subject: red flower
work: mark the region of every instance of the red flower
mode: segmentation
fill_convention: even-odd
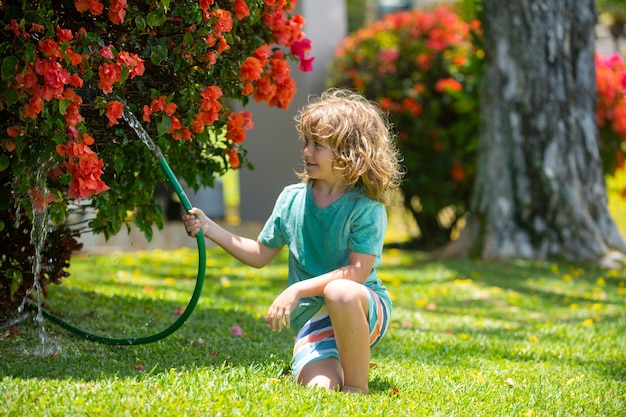
[[[88,10],[89,10],[89,5],[90,1],[88,0],[74,0],[74,4],[77,11],[82,13]]]
[[[165,107],[165,102],[166,98],[165,96],[161,96],[153,99],[150,106],[152,113],[163,111]]]
[[[112,126],[120,123],[118,121],[122,114],[123,105],[121,102],[113,100],[107,104],[106,112],[106,116],[109,121],[108,126]]]
[[[452,78],[446,78],[442,79],[438,79],[435,85],[435,90],[440,93],[448,91],[452,91],[457,92],[462,91],[463,87],[461,83],[456,80]]]
[[[248,57],[241,66],[240,70],[241,76],[241,80],[246,81],[251,81],[258,80],[261,76],[263,72],[263,67],[260,61],[255,57]]]
[[[282,84],[289,78],[290,74],[290,67],[286,60],[282,51],[278,50],[272,56],[270,60],[270,64],[272,77],[277,83]]]
[[[240,160],[236,148],[229,148],[227,152],[229,164],[232,169],[236,169],[240,168]]]
[[[231,140],[235,143],[241,144],[246,138],[246,134],[244,130],[252,129],[254,125],[252,121],[251,114],[250,112],[243,112],[239,113],[231,113],[228,118],[226,138]]]
[[[87,198],[104,191],[110,189],[100,178],[102,171],[103,163],[85,142],[77,142],[73,141],[65,145],[57,145],[57,152],[66,159],[62,167],[66,172],[71,173],[72,179],[69,184],[68,197],[77,199]]]
[[[456,159],[453,163],[451,174],[452,179],[456,182],[461,182],[465,180],[467,176],[467,175],[463,167],[461,162],[457,160]]]
[[[16,138],[25,134],[26,130],[21,128],[17,126],[9,126],[6,130],[8,136],[12,138]]]
[[[73,39],[72,31],[69,29],[62,29],[57,25],[55,29],[56,34],[58,39],[62,42],[67,42]]]
[[[48,57],[60,58],[61,56],[60,50],[58,44],[52,39],[47,38],[40,41],[38,47],[39,51]]]
[[[35,186],[28,190],[28,193],[32,203],[35,210],[40,213],[44,211],[48,207],[50,203],[55,201],[56,199],[54,194],[47,193],[38,186]]]
[[[70,59],[70,61],[73,66],[77,66],[82,62],[83,58],[81,55],[68,48],[65,52],[66,56]]]
[[[292,53],[298,57],[300,61],[299,67],[301,71],[305,72],[309,72],[313,70],[312,64],[314,60],[314,57],[306,58],[306,54],[310,52],[311,48],[311,41],[308,39],[293,41],[290,47]]]
[[[310,72],[314,70],[313,66],[314,56],[310,58],[301,60],[299,65],[299,69],[303,72]]]
[[[164,110],[166,115],[171,116],[174,114],[177,108],[177,106],[175,103],[171,102],[170,102],[165,105],[165,109]]]
[[[127,2],[126,0],[111,0],[109,8],[108,15],[110,21],[115,24],[121,24],[124,20],[126,14]]]
[[[245,1],[243,0],[234,0],[234,9],[236,17],[240,20],[250,15],[250,11]]]
[[[111,93],[113,89],[113,85],[121,80],[121,72],[119,66],[116,64],[112,64],[104,63],[99,67],[98,71],[100,78],[98,86],[105,94]]]
[[[252,83],[245,83],[243,87],[242,88],[242,95],[247,96],[253,93],[254,89],[254,87]]]
[[[24,105],[24,112],[25,116],[29,118],[36,119],[38,114],[40,113],[44,106],[42,98],[38,96],[33,96],[29,102]]]
[[[95,15],[99,15],[104,11],[104,6],[97,0],[74,0],[74,4],[78,12],[84,12],[89,10],[91,14]]]
[[[125,51],[121,51],[118,55],[117,61],[129,69],[129,73],[132,78],[143,75],[145,69],[144,64],[144,60],[140,58],[137,54],[131,54]]]
[[[263,45],[259,47],[253,52],[253,56],[257,58],[258,58],[261,63],[262,66],[266,65],[266,60],[270,57],[272,52],[271,49],[268,44],[263,44]]]

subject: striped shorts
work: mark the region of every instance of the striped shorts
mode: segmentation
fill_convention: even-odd
[[[313,317],[306,322],[296,336],[292,361],[292,375],[295,380],[304,366],[314,361],[333,357],[340,360],[332,326],[327,308],[324,304]],[[381,297],[368,287],[369,295],[369,319],[370,347],[375,346],[382,338],[388,327],[391,308]]]

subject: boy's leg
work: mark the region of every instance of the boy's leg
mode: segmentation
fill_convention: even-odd
[[[332,358],[321,359],[312,362],[303,367],[297,378],[298,382],[307,387],[319,387],[324,388],[329,391],[340,389],[343,385],[343,371],[340,363],[336,358],[332,357]]]
[[[342,390],[348,392],[355,392],[368,393],[368,383],[370,356],[370,342],[368,316],[369,302],[367,287],[351,280],[334,280],[326,286],[324,291],[325,303],[329,313],[343,370],[343,383]]]

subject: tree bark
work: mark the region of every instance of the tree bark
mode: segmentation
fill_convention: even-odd
[[[606,189],[599,152],[596,119],[595,37],[594,32],[597,15],[595,0],[483,0],[484,47],[486,56],[482,103],[482,125],[477,172],[472,201],[472,211],[480,217],[483,227],[481,241],[483,259],[542,259],[558,257],[575,260],[596,261],[604,257],[610,250],[626,251],[626,245],[608,211]]]

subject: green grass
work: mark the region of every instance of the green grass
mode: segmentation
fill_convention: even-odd
[[[261,271],[245,267],[211,247],[204,291],[196,310],[181,329],[168,338],[153,344],[121,347],[91,343],[46,321],[47,342],[42,345],[38,328],[30,319],[18,325],[19,335],[6,330],[0,341],[0,416],[352,416],[626,416],[626,270],[606,271],[582,265],[541,262],[484,263],[475,261],[426,262],[420,254],[387,249],[381,274],[395,301],[391,331],[372,352],[377,367],[370,374],[370,396],[352,396],[306,389],[295,384],[289,379],[292,332],[273,333],[264,326],[263,315],[276,294],[284,287],[287,269],[284,257]],[[158,332],[172,323],[188,301],[195,283],[197,255],[193,249],[74,257],[70,275],[61,286],[54,286],[47,301],[51,309],[82,329],[114,337],[143,336]],[[236,324],[246,333],[242,337],[232,336],[229,329]]]

